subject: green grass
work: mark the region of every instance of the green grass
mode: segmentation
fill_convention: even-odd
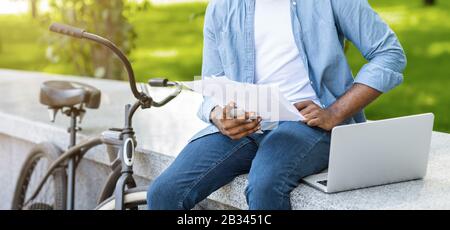
[[[420,1],[409,1],[371,0],[372,4],[383,18],[389,23],[398,36],[404,48],[408,58],[408,64],[405,74],[405,80],[403,84],[383,96],[365,110],[368,118],[376,120],[386,118],[428,112],[432,112],[436,115],[435,130],[450,132],[450,78],[450,1],[439,1],[437,7],[423,7]],[[347,55],[351,66],[355,74],[366,61],[361,57],[356,48],[351,47]]]
[[[439,1],[436,7],[423,7],[420,0],[399,0],[395,1],[385,0],[370,0],[372,5],[397,33],[408,56],[408,66],[405,73],[405,83],[394,90],[384,95],[366,110],[369,119],[380,119],[427,112],[432,112],[436,114],[435,130],[450,132],[450,68],[450,1]],[[206,6],[203,2],[179,5],[153,6],[149,10],[136,13],[129,16],[129,20],[135,27],[138,37],[136,42],[137,48],[132,52],[131,57],[138,79],[144,81],[151,77],[163,76],[179,80],[189,80],[200,74],[201,68],[202,42],[202,31],[203,17],[191,18],[194,13],[203,12]],[[77,74],[70,64],[61,63],[57,64],[51,63],[45,59],[46,44],[43,38],[48,33],[43,25],[23,15],[16,16],[4,15],[0,17],[0,68],[7,68],[40,71],[67,74]],[[366,62],[353,46],[348,53],[349,62],[355,74]]]
[[[45,58],[45,45],[42,41],[41,36],[44,33],[38,22],[30,20],[26,17],[14,15],[13,16],[7,15],[9,16],[0,16],[0,68],[24,69],[29,70],[41,70],[48,64]]]
[[[201,71],[203,31],[203,16],[192,18],[195,13],[204,12],[206,5],[198,3],[196,4],[178,4],[170,6],[151,7],[149,11],[130,16],[130,21],[135,27],[138,37],[136,44],[137,48],[131,55],[135,69],[141,81],[151,77],[165,76],[172,79],[183,80],[192,80],[194,76],[201,76]]]

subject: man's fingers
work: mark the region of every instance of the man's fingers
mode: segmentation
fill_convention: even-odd
[[[223,127],[224,130],[229,131],[235,128],[246,124],[250,122],[246,120],[234,119],[230,119],[228,120],[224,120],[222,121]]]
[[[218,106],[214,108],[212,116],[216,119],[219,120],[223,121],[224,120],[230,120],[235,119],[236,112],[235,105],[230,103],[231,104],[229,104],[222,108],[223,107]],[[245,116],[240,116],[243,117]]]
[[[256,123],[260,123],[262,119],[259,117],[256,119],[252,120],[238,119],[234,119],[222,120],[222,126],[224,130],[229,131],[237,127],[249,124],[256,122]]]
[[[236,111],[238,112],[235,117],[236,119],[241,120],[249,120],[249,119],[251,115],[251,113],[249,112],[240,112]]]
[[[320,124],[320,119],[318,118],[314,118],[316,119],[309,120],[307,123],[307,125],[312,127],[319,126]]]
[[[253,119],[256,115],[255,113],[247,112],[242,110],[238,110],[234,102],[230,102],[221,111],[217,111],[223,116],[219,119],[220,121],[220,129],[222,133],[228,136],[238,135],[239,134],[244,133],[256,127],[260,122],[261,120],[258,116],[258,119]],[[250,122],[249,119],[252,119]]]
[[[250,130],[252,130],[257,127],[260,123],[260,120],[254,120],[256,121],[249,122],[235,127],[227,130],[228,134],[232,136],[237,135],[244,133],[245,133]]]
[[[233,119],[234,117],[232,113],[232,111],[236,108],[236,104],[233,102],[231,102],[227,104],[223,110],[223,119]]]
[[[211,119],[214,119],[219,120],[223,119],[223,108],[219,106],[218,106],[214,107],[214,108],[211,113]]]
[[[259,119],[259,118],[255,112],[246,112],[246,117],[245,117],[246,119],[255,120]]]
[[[230,102],[225,106],[231,108],[235,108],[236,107],[236,103],[234,102]]]
[[[310,120],[318,117],[320,113],[320,111],[321,110],[318,109],[314,110],[308,113],[303,115],[307,120]]]
[[[313,103],[310,99],[309,101],[304,101],[296,103],[295,106],[297,109],[298,110],[300,111],[304,109],[309,106],[309,105]]]
[[[261,129],[261,127],[258,123],[258,125],[252,129],[240,134],[235,135],[231,135],[230,138],[234,140],[238,140],[254,133]]]
[[[256,132],[261,129],[261,127],[259,124],[258,126],[250,130],[249,130],[246,132],[240,135],[240,138],[242,138],[252,134]]]
[[[233,136],[241,134],[247,131],[249,129],[245,127],[248,125],[254,125],[250,123],[248,124],[246,124],[235,127],[227,130],[227,133],[229,136]]]
[[[302,115],[304,116],[309,113],[310,113],[315,110],[319,109],[319,108],[316,104],[312,103],[314,104],[310,104],[305,108],[301,110],[299,110]]]
[[[225,107],[223,111],[223,119],[231,119],[248,120],[257,116],[255,112],[249,112],[245,111],[242,109],[237,108],[236,104],[233,102],[229,102]]]

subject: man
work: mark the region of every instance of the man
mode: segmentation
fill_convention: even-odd
[[[301,178],[319,172],[327,167],[330,141],[330,132],[334,126],[366,121],[362,109],[381,95],[403,82],[402,72],[406,65],[406,58],[395,34],[372,9],[366,0],[216,0],[210,2],[205,17],[204,35],[203,76],[223,75],[235,81],[259,84],[277,84],[282,92],[307,120],[300,122],[281,122],[275,130],[266,130],[260,125],[261,120],[248,121],[244,119],[226,119],[235,105],[231,104],[223,108],[214,104],[207,97],[199,111],[200,118],[211,125],[196,135],[184,149],[173,163],[150,187],[148,193],[148,209],[190,209],[213,192],[231,181],[239,175],[249,173],[248,179],[249,183],[245,192],[249,209],[291,209],[290,192],[298,185]],[[368,61],[354,79],[344,53],[344,39],[351,41]],[[263,134],[254,133],[261,128]]]

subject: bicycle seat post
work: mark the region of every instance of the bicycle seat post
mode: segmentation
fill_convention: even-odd
[[[75,158],[69,158],[67,168],[68,173],[67,188],[67,210],[74,210],[75,190],[75,184],[76,166],[77,168],[76,162],[79,160]],[[77,126],[77,119],[79,116],[81,120],[81,118],[85,112],[81,105],[80,108],[72,107],[63,112],[68,116],[70,116],[70,126],[67,131],[70,133],[69,148],[70,148],[76,145],[76,136],[77,132],[81,130],[81,128]]]

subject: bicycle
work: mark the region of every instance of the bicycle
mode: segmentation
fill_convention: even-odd
[[[125,106],[125,121],[124,128],[118,129],[112,128],[104,132],[98,137],[92,138],[76,145],[76,133],[81,130],[77,125],[77,121],[81,122],[83,116],[86,112],[85,108],[96,109],[100,107],[101,92],[94,87],[77,82],[59,81],[49,81],[42,84],[40,94],[40,102],[50,109],[50,118],[53,122],[58,111],[65,115],[70,117],[71,124],[68,130],[70,137],[70,144],[67,150],[63,152],[57,145],[49,142],[38,144],[32,149],[21,170],[12,202],[12,209],[44,209],[73,210],[75,202],[75,175],[78,164],[89,150],[99,145],[106,145],[110,163],[111,172],[101,190],[97,203],[96,208],[101,210],[110,209],[122,210],[127,209],[138,209],[142,205],[146,205],[147,187],[137,187],[133,175],[133,169],[135,150],[137,144],[132,124],[134,114],[139,108],[143,110],[155,107],[162,107],[179,95],[182,90],[182,85],[176,82],[172,82],[165,79],[152,79],[147,83],[153,87],[171,87],[176,89],[163,100],[158,102],[153,100],[145,86],[141,84],[141,92],[137,88],[133,69],[126,56],[117,46],[110,41],[102,37],[68,25],[53,23],[49,29],[53,32],[80,39],[84,39],[98,43],[108,48],[120,59],[126,70],[132,94],[138,100]]]

